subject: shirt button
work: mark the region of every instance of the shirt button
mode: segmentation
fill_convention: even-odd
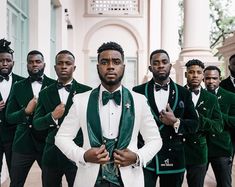
[[[115,138],[115,142],[119,141],[117,140],[119,139]]]
[[[60,126],[58,125],[56,127],[58,130]]]
[[[106,143],[106,140],[103,140],[103,143]]]

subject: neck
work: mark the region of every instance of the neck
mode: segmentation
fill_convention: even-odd
[[[170,82],[170,78],[168,76],[168,78],[164,80],[160,80],[156,79],[153,77],[154,82],[161,85],[165,85]]]
[[[109,91],[109,92],[113,92],[118,88],[120,87],[121,83],[119,83],[115,85],[109,85],[102,83],[101,83],[103,87]]]
[[[72,78],[68,79],[64,79],[58,78],[58,82],[60,82],[64,85],[68,83],[74,79]]]

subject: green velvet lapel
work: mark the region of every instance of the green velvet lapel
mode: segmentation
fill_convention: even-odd
[[[122,111],[119,128],[119,133],[117,147],[119,149],[123,149],[127,147],[128,146],[132,136],[132,131],[133,131],[135,115],[133,98],[129,90],[124,87],[122,87]],[[103,138],[99,113],[99,108],[98,104],[99,98],[99,91],[100,87],[98,87],[91,92],[88,103],[87,112],[87,126],[89,137],[90,143],[92,147],[98,147],[102,145],[103,143]]]
[[[159,112],[159,111],[155,102],[154,95],[154,80],[152,79],[151,81],[146,84],[145,89],[145,97],[146,97],[151,108],[151,111],[155,119],[160,131],[164,126],[164,124],[160,121],[158,116],[160,115]],[[178,89],[175,83],[171,80],[170,81],[170,86],[168,102],[173,111],[174,112],[178,102]]]

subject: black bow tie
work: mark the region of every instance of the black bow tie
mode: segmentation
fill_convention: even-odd
[[[41,84],[42,84],[43,80],[43,78],[41,77],[34,77],[30,76],[30,82],[32,83],[36,81]]]
[[[58,81],[57,88],[59,89],[66,88],[64,89],[68,92],[70,92],[71,88],[72,85],[70,84],[64,85],[63,83],[59,82]]]
[[[196,95],[198,95],[200,92],[200,90],[196,89],[192,90],[191,88],[190,91]]]
[[[168,90],[168,85],[167,84],[163,85],[155,84],[155,90],[158,91],[162,89],[166,91]]]
[[[117,105],[120,105],[121,101],[121,94],[119,89],[118,91],[116,91],[113,93],[112,93],[105,91],[102,92],[102,101],[103,105],[106,105],[110,99],[113,99]]]
[[[0,82],[2,82],[4,80],[9,81],[9,76],[7,76],[5,77],[0,75]]]

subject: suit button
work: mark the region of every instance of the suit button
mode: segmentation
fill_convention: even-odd
[[[106,142],[106,140],[103,140],[104,145]]]
[[[195,144],[198,142],[194,141],[194,145]]]
[[[117,140],[119,139],[115,138],[115,142],[119,141]]]
[[[0,124],[2,121],[3,120],[0,120]]]
[[[103,176],[103,179],[106,179],[106,176]]]
[[[29,125],[29,128],[32,128],[32,125]]]
[[[60,126],[58,125],[56,127],[58,130]]]
[[[183,138],[183,142],[187,141],[185,140],[187,139]]]
[[[168,151],[171,151],[171,149],[168,149]]]
[[[172,139],[172,136],[168,137],[171,139]]]
[[[212,134],[213,137],[215,137],[215,134]]]

